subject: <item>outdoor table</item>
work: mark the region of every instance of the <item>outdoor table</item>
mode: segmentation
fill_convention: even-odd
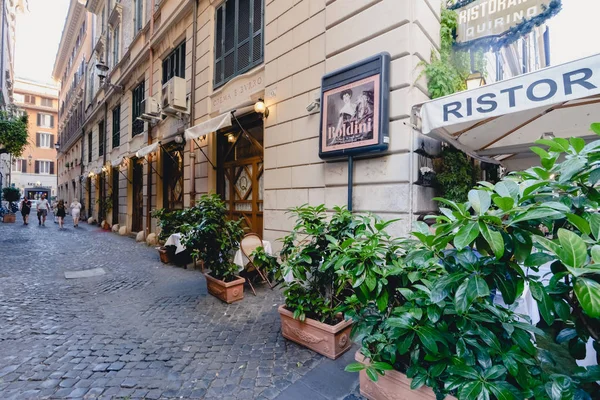
[[[248,258],[244,255],[240,248],[238,249],[235,255],[234,259],[234,263],[240,267],[240,271],[242,271],[247,263],[249,262]],[[265,251],[265,253],[269,255],[273,255],[271,242],[264,240],[262,240],[263,247]]]
[[[174,246],[176,247],[175,254],[181,253],[182,252],[186,250],[185,246],[181,243],[181,234],[179,233],[175,233],[171,235],[170,235],[166,242],[165,241],[165,246]]]

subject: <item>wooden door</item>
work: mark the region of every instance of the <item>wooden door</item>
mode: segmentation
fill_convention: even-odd
[[[143,230],[143,159],[132,159],[133,165],[133,178],[132,182],[133,190],[133,202],[132,225],[131,232],[138,232]]]
[[[119,224],[119,167],[113,167],[112,172],[112,224]]]
[[[229,219],[242,219],[242,225],[247,232],[253,232],[263,236],[263,185],[264,179],[263,146],[263,130],[262,119],[250,116],[250,120],[240,121],[245,130],[235,128],[228,131],[219,133],[218,186],[218,192],[226,203]]]

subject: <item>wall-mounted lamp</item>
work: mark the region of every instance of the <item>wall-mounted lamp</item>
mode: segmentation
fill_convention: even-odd
[[[32,164],[32,160],[33,158],[30,154],[28,157],[28,165],[31,166]]]
[[[103,173],[107,173],[108,171],[108,170],[107,166],[103,166],[101,169]]]
[[[254,111],[257,113],[263,114],[265,118],[267,118],[269,114],[269,111],[265,104],[263,99],[261,98],[260,97],[254,105]]]
[[[174,142],[178,144],[182,144],[184,141],[183,137],[181,135],[177,135],[176,137],[175,135]]]
[[[469,90],[481,87],[485,85],[486,83],[485,79],[482,73],[478,71],[475,71],[469,75],[466,81],[467,89]]]
[[[59,151],[60,147],[60,143],[58,142],[57,141],[54,145],[56,151]]]
[[[314,101],[309,104],[306,108],[307,112],[312,112],[315,110],[320,108],[320,98],[315,98]]]
[[[93,178],[95,175],[96,174],[92,171],[90,171],[88,175],[89,178]]]
[[[236,138],[235,139],[235,135],[232,133],[228,133],[227,135],[227,139],[229,143],[234,143]]]

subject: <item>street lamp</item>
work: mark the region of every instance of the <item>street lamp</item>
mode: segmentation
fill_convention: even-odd
[[[468,77],[466,81],[467,89],[469,90],[477,88],[485,85],[486,83],[485,79],[482,73],[478,71],[473,71]]]

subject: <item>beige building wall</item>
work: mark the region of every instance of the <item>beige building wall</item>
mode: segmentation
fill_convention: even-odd
[[[278,239],[292,228],[293,222],[286,214],[287,208],[307,203],[313,205],[324,203],[328,208],[347,204],[347,162],[323,162],[318,156],[319,112],[307,113],[306,106],[320,96],[321,76],[381,52],[387,52],[391,54],[390,133],[389,151],[382,156],[355,161],[353,206],[357,212],[373,212],[385,219],[400,219],[389,230],[396,235],[407,235],[414,213],[434,208],[429,199],[433,196],[428,190],[412,184],[416,177],[416,158],[412,152],[418,139],[408,125],[411,107],[428,99],[426,85],[420,77],[419,62],[428,61],[431,53],[439,47],[440,0],[336,0],[266,0],[266,46],[265,53],[266,101],[271,112],[266,121],[265,140],[265,220],[264,237],[269,240]]]

